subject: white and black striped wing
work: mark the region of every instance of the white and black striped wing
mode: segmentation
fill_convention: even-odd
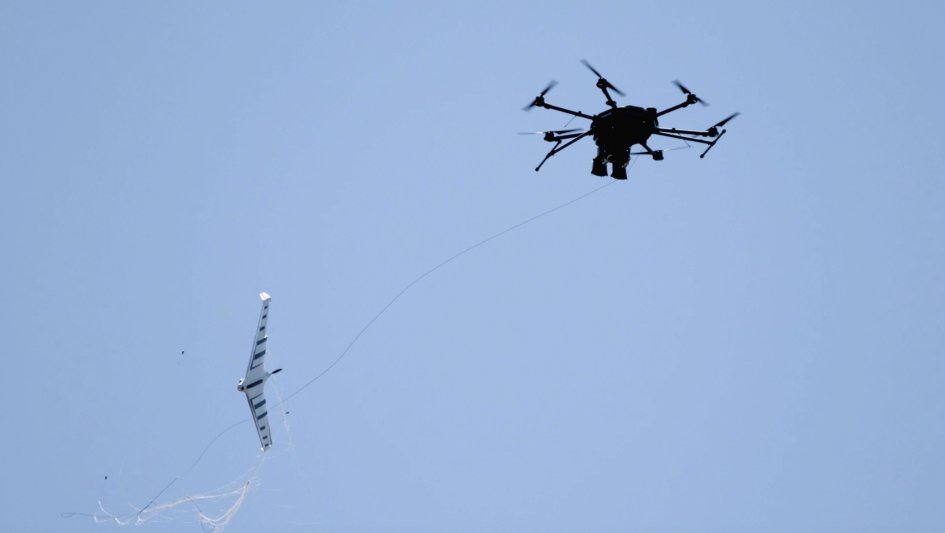
[[[255,393],[247,389],[247,398],[253,419],[260,441],[262,448],[265,449],[272,445],[271,433],[269,425],[266,401],[263,391],[263,386],[258,386]]]
[[[245,383],[250,384],[263,378],[265,374],[264,365],[268,339],[266,327],[271,297],[265,292],[260,294],[263,303],[251,353],[245,377]]]
[[[258,324],[255,334],[250,359],[244,380],[245,390],[251,413],[263,449],[267,448],[272,445],[264,388],[266,373],[264,366],[268,338],[266,327],[271,298],[266,292],[259,294],[262,301],[262,307]]]

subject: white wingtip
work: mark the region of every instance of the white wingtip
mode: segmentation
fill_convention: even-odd
[[[262,301],[266,301],[271,300],[271,296],[267,293],[265,292],[261,292],[259,295]]]

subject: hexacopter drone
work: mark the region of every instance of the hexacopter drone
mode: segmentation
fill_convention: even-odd
[[[686,96],[686,101],[660,111],[655,108],[644,108],[630,105],[619,108],[609,93],[610,89],[621,96],[626,96],[607,80],[584,59],[583,64],[598,77],[596,85],[604,94],[609,109],[595,115],[589,115],[547,103],[543,97],[558,83],[553,80],[524,110],[538,106],[590,120],[591,124],[588,130],[571,129],[536,132],[543,135],[545,141],[557,143],[534,170],[538,171],[549,158],[587,136],[592,136],[598,148],[597,156],[594,158],[591,173],[598,176],[607,176],[607,163],[612,165],[611,176],[616,179],[627,179],[626,168],[632,155],[649,155],[656,161],[663,160],[663,150],[653,150],[646,144],[651,134],[709,145],[699,157],[703,158],[725,133],[723,126],[740,113],[734,113],[704,131],[659,128],[658,117],[696,103],[708,105],[677,80],[675,84]],[[645,152],[631,152],[632,145],[640,145]],[[712,138],[711,142],[702,138]]]

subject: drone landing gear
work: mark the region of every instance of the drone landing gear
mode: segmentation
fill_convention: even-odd
[[[593,160],[591,173],[596,176],[606,177],[608,175],[607,168],[607,160],[603,158],[598,157]],[[626,167],[626,163],[612,162],[612,171],[610,175],[615,179],[623,180],[627,179]]]
[[[612,169],[611,177],[615,179],[622,180],[627,180],[627,174],[625,165],[613,164]]]
[[[599,157],[595,157],[593,161],[591,174],[598,176],[605,177],[607,176],[607,164],[605,159]]]

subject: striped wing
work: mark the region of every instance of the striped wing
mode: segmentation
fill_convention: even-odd
[[[266,293],[261,293],[260,297],[263,303],[251,353],[251,355],[248,365],[245,378],[246,383],[251,383],[259,379],[262,379],[265,374],[264,365],[268,336],[267,337],[266,325],[271,297]]]
[[[268,339],[266,326],[271,298],[266,292],[259,294],[262,301],[262,307],[249,362],[244,380],[246,386],[245,391],[256,429],[263,449],[267,448],[272,445],[267,413],[266,400],[264,394],[264,386],[266,375],[264,365]]]
[[[261,445],[264,450],[272,445],[271,435],[267,412],[266,401],[261,385],[254,395],[251,390],[247,390],[247,399],[257,431]]]

